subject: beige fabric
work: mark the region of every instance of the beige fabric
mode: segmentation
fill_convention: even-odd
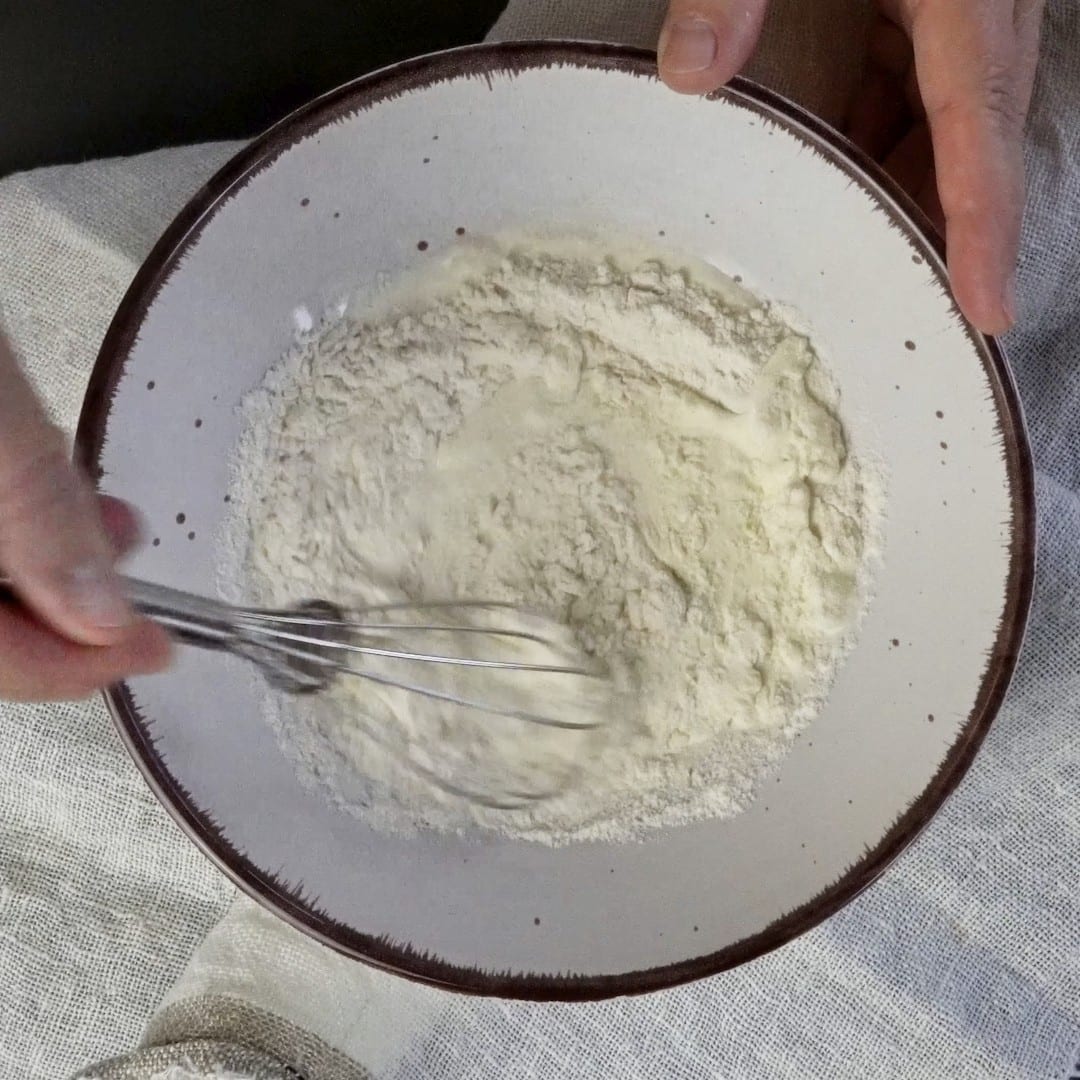
[[[78,1080],[296,1080],[297,1073],[261,1052],[228,1042],[192,1040],[172,1043],[165,1047],[149,1047],[93,1066],[80,1075]]]
[[[303,1076],[328,1080],[370,1080],[368,1072],[340,1051],[330,1046],[316,1035],[275,1013],[259,1008],[242,998],[216,993],[187,999],[159,1009],[148,1028],[143,1041],[144,1047],[175,1051],[189,1044],[192,1039],[246,1048],[253,1057],[269,1056]],[[292,988],[289,983],[280,985],[281,969],[273,973],[273,981],[287,994]]]
[[[1080,852],[1076,777],[1080,766],[1080,450],[1075,421],[1080,410],[1080,113],[1080,11],[1073,0],[1051,0],[1045,54],[1027,148],[1033,183],[1019,284],[1027,321],[1009,340],[1041,464],[1042,564],[1034,621],[1016,686],[971,774],[921,840],[868,893],[821,927],[761,961],[699,984],[644,998],[582,1006],[536,1005],[446,996],[339,960],[241,901],[205,941],[178,982],[176,975],[233,893],[180,836],[141,785],[98,704],[57,708],[0,707],[0,1063],[4,1080],[56,1079],[86,1061],[132,1047],[153,1005],[171,984],[168,1004],[150,1030],[181,1041],[229,1018],[234,1003],[276,1014],[367,1067],[373,1077],[406,1080],[464,1076],[758,1078],[1039,1078],[1068,1076],[1080,1043],[1080,896],[1075,881]],[[197,147],[124,161],[49,170],[0,182],[0,306],[36,381],[65,425],[72,424],[93,353],[127,280],[169,217],[229,153],[230,147]],[[851,88],[865,11],[861,0],[794,0],[785,12],[777,7],[754,72],[836,117]],[[661,13],[657,0],[515,0],[498,27],[502,36],[556,35],[651,41]],[[202,1041],[209,1058],[161,1048],[98,1075],[115,1080],[227,1075],[238,1051]]]
[[[373,1077],[390,1076],[415,1041],[434,1030],[450,999],[447,994],[381,973],[317,945],[250,900],[241,896],[199,947],[181,978],[167,993],[143,1040],[155,1044],[199,1038],[233,1038],[272,1053],[311,1080],[363,1080],[359,1070]],[[351,1062],[355,1075],[346,1069]]]
[[[134,1046],[145,1019],[197,944],[224,911],[234,891],[185,839],[153,798],[130,762],[100,701],[45,707],[0,705],[0,1023],[0,1078],[56,1080],[87,1060],[103,1058]],[[51,169],[0,181],[0,317],[55,417],[71,431],[98,343],[134,271],[166,223],[234,147],[209,147],[83,167]]]

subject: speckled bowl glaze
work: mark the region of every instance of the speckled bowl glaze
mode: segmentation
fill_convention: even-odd
[[[238,885],[293,924],[337,949],[391,970],[454,989],[529,998],[582,999],[656,989],[745,962],[813,927],[866,887],[930,819],[969,765],[1003,696],[1016,659],[1032,588],[1034,537],[1031,464],[1014,388],[999,348],[967,326],[950,297],[938,245],[904,196],[836,136],[776,96],[742,82],[707,99],[680,98],[661,87],[649,56],[602,46],[539,44],[476,48],[409,62],[336,90],[289,117],[237,156],[190,202],[139,272],[105,340],[82,415],[78,449],[109,490],[135,501],[147,514],[153,540],[131,567],[137,575],[193,590],[212,590],[230,452],[240,433],[236,404],[291,343],[298,308],[316,314],[474,235],[526,227],[611,228],[709,261],[795,312],[838,378],[856,441],[879,452],[890,472],[888,518],[875,599],[825,708],[742,816],[662,831],[634,845],[580,844],[557,849],[507,841],[378,835],[301,784],[264,720],[244,664],[187,650],[171,673],[113,689],[108,702],[135,760],[180,825]]]

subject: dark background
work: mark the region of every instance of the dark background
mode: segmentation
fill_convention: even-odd
[[[481,40],[505,6],[504,0],[195,0],[0,0],[0,175],[40,165],[135,153],[163,146],[253,135],[311,97],[380,66],[422,53]]]

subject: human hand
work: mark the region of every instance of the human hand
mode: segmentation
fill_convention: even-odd
[[[878,0],[879,15],[872,36],[863,88],[853,106],[848,125],[848,136],[876,159],[915,197],[946,238],[950,275],[957,302],[970,321],[986,333],[1003,333],[1016,319],[1015,272],[1024,199],[1022,136],[1035,76],[1043,0]],[[751,55],[763,23],[767,0],[671,0],[658,51],[661,76],[673,89],[689,93],[710,92],[736,74]]]
[[[24,607],[0,603],[0,699],[53,700],[82,697],[125,676],[158,671],[168,663],[170,648],[165,632],[134,615],[123,598],[113,568],[117,557],[136,542],[138,527],[134,512],[120,501],[95,496],[89,483],[69,461],[63,436],[50,422],[0,335],[0,571],[9,578]]]

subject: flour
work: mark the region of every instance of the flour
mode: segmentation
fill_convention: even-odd
[[[879,480],[850,449],[835,385],[814,350],[768,306],[713,270],[672,266],[651,252],[603,255],[587,243],[536,241],[465,249],[365,312],[336,320],[291,353],[244,406],[249,429],[237,457],[229,582],[251,599],[280,606],[318,595],[355,606],[413,598],[484,598],[524,605],[566,621],[583,647],[609,668],[619,698],[608,723],[595,731],[567,732],[456,709],[346,678],[317,699],[274,701],[268,706],[288,754],[333,798],[379,828],[465,830],[478,827],[549,842],[631,838],[652,827],[736,813],[751,799],[754,783],[820,708],[865,604],[867,575],[881,507]],[[493,810],[446,787],[546,796],[514,810]]]

